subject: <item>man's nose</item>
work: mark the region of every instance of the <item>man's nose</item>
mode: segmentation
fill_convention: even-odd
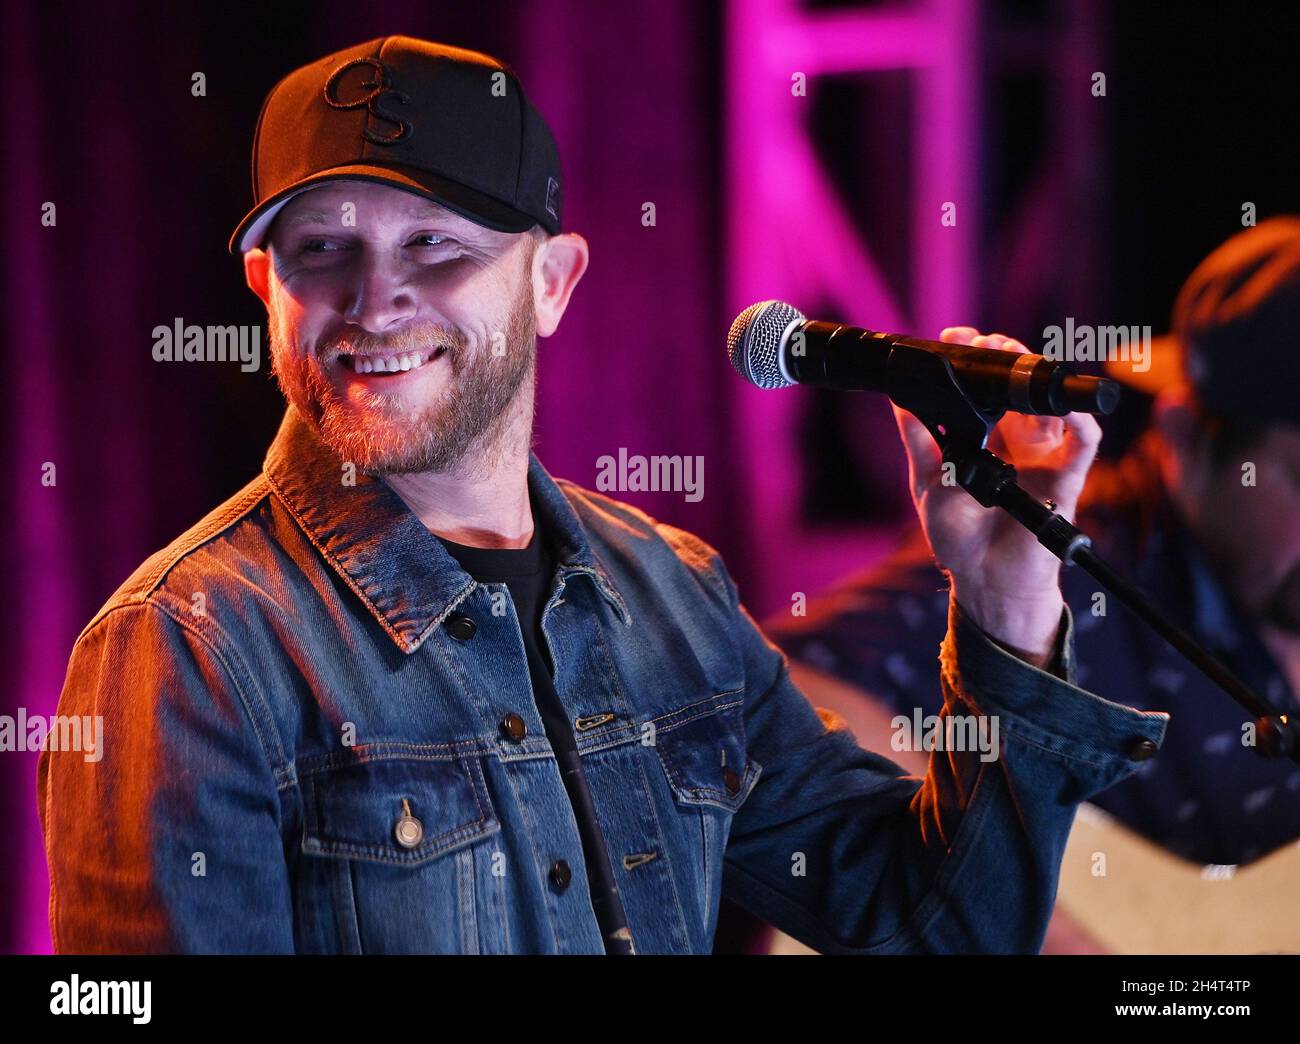
[[[416,309],[415,296],[409,284],[409,274],[399,260],[376,252],[370,252],[359,261],[354,280],[349,289],[349,297],[343,310],[346,318],[372,333],[382,333],[395,323],[409,319],[414,316]]]

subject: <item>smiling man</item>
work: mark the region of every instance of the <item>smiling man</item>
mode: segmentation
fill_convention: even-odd
[[[132,575],[89,624],[74,648],[59,712],[105,716],[105,756],[96,766],[46,750],[40,762],[41,816],[51,873],[51,931],[59,952],[391,952],[708,953],[722,893],[817,949],[833,952],[1032,951],[1041,944],[1076,803],[1127,775],[1163,736],[1165,718],[1107,702],[1072,685],[1070,617],[1061,600],[1055,560],[1027,534],[942,483],[936,446],[917,420],[898,413],[922,525],[951,577],[950,628],[941,653],[945,713],[999,728],[998,752],[943,750],[923,780],[858,747],[840,721],[814,711],[790,680],[785,659],[755,626],[716,551],[698,539],[607,497],[551,477],[531,449],[536,337],[553,334],[588,263],[584,239],[561,231],[560,171],[553,139],[510,71],[487,55],[394,36],[336,53],[291,73],[266,100],[254,144],[254,207],[233,235],[250,287],[267,306],[274,370],[290,406],[259,477]],[[1023,468],[1025,485],[1071,513],[1100,436],[1092,418],[1007,418],[991,444]],[[995,335],[975,342],[1017,352],[1024,348]]]

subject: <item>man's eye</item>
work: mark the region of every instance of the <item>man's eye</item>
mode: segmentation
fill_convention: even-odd
[[[427,247],[438,246],[451,242],[449,237],[431,233],[423,233],[413,237],[410,245]]]
[[[326,239],[310,239],[303,242],[302,249],[304,253],[318,253],[335,252],[342,249],[338,244]]]

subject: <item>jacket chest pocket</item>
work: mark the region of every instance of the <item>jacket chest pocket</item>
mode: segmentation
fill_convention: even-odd
[[[762,766],[747,757],[742,693],[737,691],[716,695],[655,720],[654,745],[676,800],[681,804],[710,806],[731,814],[739,809],[757,781]]]
[[[484,778],[481,756],[424,756],[357,749],[346,762],[335,753],[326,767],[302,772],[303,816],[302,852],[319,859],[304,860],[305,885],[299,899],[313,908],[301,911],[301,920],[316,927],[325,941],[333,936],[337,944],[321,947],[349,952],[477,952],[479,948],[477,885],[483,856],[473,846],[501,830]]]
[[[732,818],[752,792],[763,767],[748,756],[743,715],[743,691],[731,691],[696,702],[656,719],[653,745],[677,807],[683,842],[688,850],[698,850],[699,858],[685,861],[686,871],[698,876],[685,891],[703,899],[698,914],[706,930],[711,932],[721,894],[722,862]]]

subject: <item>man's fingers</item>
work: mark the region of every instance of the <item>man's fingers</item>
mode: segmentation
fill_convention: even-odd
[[[940,334],[940,340],[946,343],[972,345],[970,346],[1000,350],[1007,350],[1019,353],[1029,353],[1029,349],[1022,343],[1015,339],[1001,333],[982,334],[978,329],[969,326],[945,327]]]
[[[1019,341],[1006,335],[998,333],[979,336],[972,342],[973,346],[995,350],[1005,350],[1028,355],[1029,349]]]
[[[1064,418],[1008,413],[991,432],[989,448],[999,455],[1024,464],[1041,463],[1048,454],[1064,465],[1066,474],[1084,474],[1090,465],[1100,439],[1100,429],[1090,416],[1077,414]],[[913,492],[917,495],[937,478],[942,462],[941,452],[926,428],[912,415],[893,407],[912,467]],[[978,348],[1028,354],[1031,350],[1018,340],[1001,333],[984,334],[972,326],[955,326],[942,329],[940,339],[946,343],[971,345]]]
[[[946,343],[963,344],[970,344],[981,335],[977,329],[967,326],[944,328],[940,334],[940,340]]]

